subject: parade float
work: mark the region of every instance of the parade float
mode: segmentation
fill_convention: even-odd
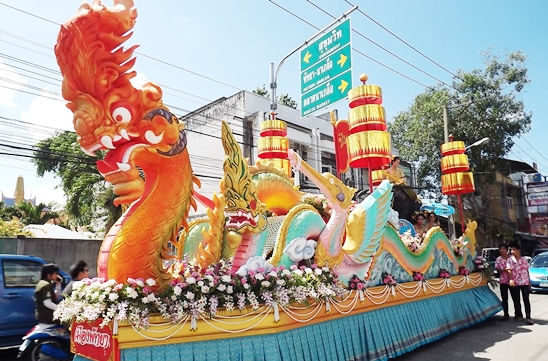
[[[75,283],[72,298],[62,301],[55,315],[64,323],[71,324],[72,348],[76,360],[351,360],[386,360],[482,321],[501,310],[500,301],[489,288],[487,272],[472,272],[485,266],[483,260],[476,257],[475,222],[468,222],[462,238],[449,240],[439,227],[433,227],[421,240],[398,230],[398,217],[391,208],[392,184],[385,180],[359,205],[352,200],[356,191],[329,173],[320,174],[287,146],[284,121],[272,119],[261,125],[261,156],[255,165],[248,164],[227,123],[221,123],[222,143],[225,151],[224,174],[218,191],[210,199],[198,194],[199,180],[192,172],[188,149],[193,147],[180,120],[162,103],[162,89],[150,82],[138,90],[131,85],[134,46],[125,49],[121,46],[130,38],[137,14],[132,1],[117,1],[110,9],[97,2],[82,5],[76,15],[61,27],[55,51],[63,77],[62,93],[74,115],[74,125],[83,151],[92,155],[98,150],[109,150],[105,158],[97,162],[98,169],[119,197],[114,202],[127,208],[105,237],[98,259],[98,278]],[[316,195],[303,194],[290,177],[291,171],[304,174],[321,192]],[[187,222],[187,215],[198,200],[208,206],[206,218]],[[368,88],[354,90],[355,97],[368,96]]]

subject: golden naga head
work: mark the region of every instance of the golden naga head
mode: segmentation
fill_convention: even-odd
[[[137,12],[133,5],[133,1],[115,0],[113,7],[107,8],[98,1],[81,6],[77,15],[62,25],[55,48],[56,57],[63,76],[62,90],[63,96],[69,102],[66,106],[74,112],[73,123],[83,151],[92,156],[98,150],[109,150],[104,160],[98,162],[98,170],[109,181],[114,184],[114,191],[121,196],[115,203],[127,203],[139,198],[145,186],[136,167],[137,162],[142,169],[155,165],[145,155],[149,153],[169,157],[186,152],[186,137],[183,124],[162,104],[162,93],[161,88],[149,82],[140,89],[136,89],[129,81],[137,74],[131,70],[136,60],[132,55],[137,45],[125,50],[122,45],[132,36],[131,30],[135,23]]]

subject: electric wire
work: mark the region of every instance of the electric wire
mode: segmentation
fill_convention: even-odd
[[[357,11],[383,29],[397,39],[422,56],[431,62],[451,75],[457,78],[457,75],[446,68],[426,55],[394,33],[374,19],[359,8],[358,7]],[[354,6],[350,1],[344,0],[345,2],[354,7]]]
[[[389,50],[373,40],[369,38],[359,31],[353,28],[352,31],[379,48],[401,61],[422,73],[444,85],[448,87],[453,87],[453,86],[434,76],[423,70]],[[307,2],[319,10],[333,19],[337,18],[310,0],[307,0]]]

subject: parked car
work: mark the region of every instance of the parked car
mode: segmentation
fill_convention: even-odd
[[[48,262],[41,258],[33,256],[6,254],[0,254],[0,347],[17,346],[21,344],[23,336],[36,325],[35,313],[34,292],[37,283],[40,279],[42,266]],[[70,281],[70,277],[64,272],[60,270],[59,275],[63,277],[63,287]]]
[[[533,251],[532,256],[533,258],[537,255],[541,253],[546,252],[548,251],[548,248],[538,248]]]
[[[529,270],[530,276],[531,291],[548,291],[548,252],[544,252],[536,255],[531,261]]]

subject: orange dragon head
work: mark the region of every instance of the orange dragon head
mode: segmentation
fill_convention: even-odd
[[[188,159],[184,126],[162,103],[162,90],[148,81],[140,90],[133,87],[130,81],[137,73],[131,71],[136,59],[132,56],[137,45],[125,50],[121,45],[131,37],[137,14],[131,0],[114,0],[114,7],[108,8],[96,0],[90,5],[84,3],[77,14],[61,27],[55,49],[57,60],[63,75],[62,92],[65,99],[69,101],[68,106],[74,113],[73,121],[83,152],[92,155],[99,149],[110,150],[104,160],[97,162],[99,172],[114,185],[114,192],[119,195],[115,204],[129,203],[141,197],[145,186],[136,166],[144,168],[155,162],[147,154],[153,153],[168,157],[185,153]]]

